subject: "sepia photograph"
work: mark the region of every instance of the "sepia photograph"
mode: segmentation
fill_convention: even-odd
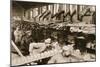
[[[42,2],[31,1],[26,0],[26,1],[15,0],[11,0],[11,13],[10,30],[11,28],[10,35],[11,39],[10,40],[10,63],[11,66],[33,66],[38,65],[63,64],[71,63],[94,62],[96,61],[96,5],[75,4],[65,3],[60,3]]]

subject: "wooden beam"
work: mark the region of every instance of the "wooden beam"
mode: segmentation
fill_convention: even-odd
[[[20,50],[18,48],[12,40],[11,39],[11,43],[12,45],[21,57],[24,57]]]

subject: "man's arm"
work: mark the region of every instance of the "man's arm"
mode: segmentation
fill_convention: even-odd
[[[46,49],[46,47],[44,43],[31,43],[29,46],[29,52],[31,53],[35,52],[36,53],[40,53]]]
[[[29,48],[29,52],[32,53],[33,51],[33,47],[37,46],[36,45],[36,43],[30,43]]]
[[[40,44],[41,46],[39,48],[40,53],[41,52],[45,50],[46,48],[45,44],[44,43]]]

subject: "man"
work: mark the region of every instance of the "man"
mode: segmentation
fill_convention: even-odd
[[[20,50],[21,41],[23,34],[22,29],[21,31],[19,26],[15,28],[17,29],[15,30],[14,30],[13,34],[14,38],[13,36],[14,40],[13,43],[14,41],[16,45]],[[11,47],[11,52],[17,54],[17,53],[14,47],[12,45]],[[13,39],[12,38],[12,40],[13,40]]]
[[[17,29],[14,31],[15,42],[18,46],[19,41],[20,42],[23,35],[22,29],[21,31],[19,26],[15,28]]]
[[[24,56],[29,55],[29,45],[32,41],[33,43],[32,35],[32,31],[30,30],[26,31],[25,30],[25,34],[22,38],[20,48],[21,51]]]
[[[46,47],[50,46],[51,40],[49,37],[48,39],[46,39],[44,43],[30,43],[29,49],[30,55],[35,54],[37,54],[43,52],[46,48]]]
[[[63,46],[62,49],[62,53],[57,54],[52,57],[51,58],[48,62],[48,64],[55,63],[61,63],[70,62],[70,58],[69,57],[73,49],[73,47],[69,45],[67,46]]]
[[[74,47],[74,44],[70,44],[66,46],[63,46],[62,49],[62,53],[59,53],[55,55],[52,57],[51,58],[48,62],[48,64],[56,63],[60,63],[71,62],[80,61],[80,54],[80,50],[76,49],[78,50],[74,50],[73,45]],[[75,57],[78,56],[79,58]]]
[[[52,50],[51,41],[51,39],[49,38],[45,40],[44,43],[30,43],[29,50],[31,56],[35,55],[40,54],[46,51]],[[50,58],[46,58],[44,59],[38,60],[38,58],[36,59],[39,61],[36,61],[38,65],[39,64],[46,64],[49,59]],[[46,55],[41,55],[44,56]]]

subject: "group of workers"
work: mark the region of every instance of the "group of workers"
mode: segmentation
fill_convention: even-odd
[[[50,50],[53,50],[54,49],[58,51],[61,50],[61,52],[53,56],[45,58],[40,60],[34,61],[30,64],[32,65],[37,64],[47,64],[58,63],[73,62],[87,61],[91,61],[91,58],[95,59],[95,54],[92,54],[91,56],[91,54],[87,52],[86,46],[84,39],[84,37],[81,38],[82,34],[80,31],[79,35],[80,33],[79,37],[80,35],[79,42],[77,38],[77,40],[75,40],[75,37],[71,35],[75,34],[70,32],[70,34],[69,36],[66,32],[67,38],[65,37],[66,38],[62,37],[65,38],[63,39],[61,38],[60,40],[60,37],[63,35],[58,34],[61,36],[59,37],[56,35],[55,34],[55,33],[50,35],[48,35],[52,37],[48,37],[44,39],[43,39],[39,42],[40,41],[36,41],[32,40],[35,38],[32,38],[32,31],[30,30],[22,32],[24,31],[19,29],[21,28],[17,27],[16,28],[13,33],[14,41],[16,45],[24,56],[30,55],[33,56],[31,55],[36,55],[41,53],[46,52]],[[13,52],[15,51],[12,51],[12,57],[14,57],[16,53],[17,55],[19,54],[15,52],[17,51]],[[65,42],[62,40],[67,39],[68,39],[67,42]],[[38,38],[40,38],[39,36]],[[42,35],[42,32],[41,33]],[[76,41],[78,42],[75,42]]]

